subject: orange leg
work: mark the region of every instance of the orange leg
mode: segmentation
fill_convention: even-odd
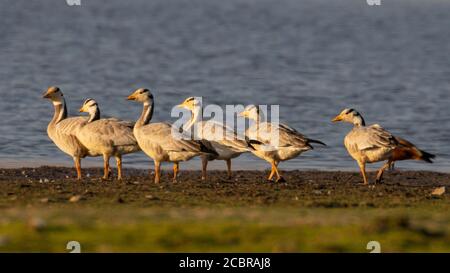
[[[109,164],[109,156],[107,155],[102,156],[104,157],[104,174],[103,179],[106,180],[109,178],[110,169]]]
[[[380,169],[377,174],[376,181],[376,183],[380,183],[382,180],[383,175],[385,170],[389,168],[393,165],[393,162],[389,160],[388,162],[383,165]]]
[[[175,162],[173,166],[173,183],[176,183],[177,181],[177,177],[179,169],[179,163],[177,162]]]
[[[74,161],[77,174],[77,179],[80,180],[81,180],[82,176],[81,171],[81,159],[78,157],[74,157],[73,159]]]
[[[231,159],[227,159],[226,161],[227,167],[228,179],[232,179],[231,163]]]
[[[278,166],[279,162],[275,162],[274,165],[274,170],[277,177],[276,183],[277,182],[283,182],[287,181],[279,174]]]
[[[206,180],[207,176],[207,168],[208,162],[207,158],[202,156],[201,161],[202,159],[202,180]]]
[[[154,182],[157,184],[161,183],[160,182],[160,162],[158,161],[156,161],[154,162],[155,166],[155,177]]]
[[[268,178],[268,180],[272,180],[273,177],[275,173],[275,168],[276,168],[273,162],[271,164],[271,172]]]
[[[118,180],[122,180],[122,159],[120,155],[118,156],[116,156],[116,160],[118,172]]]
[[[368,185],[368,180],[366,175],[365,164],[366,163],[359,162],[358,163],[361,173],[363,177],[364,185]]]
[[[390,164],[389,169],[389,171],[394,171],[395,169],[395,163],[393,160]]]

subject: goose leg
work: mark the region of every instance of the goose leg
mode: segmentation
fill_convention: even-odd
[[[276,168],[273,162],[271,164],[271,172],[268,178],[269,181],[271,181],[275,173],[275,168]]]
[[[385,163],[380,169],[377,174],[376,181],[376,183],[380,183],[382,180],[383,175],[385,170],[390,168],[393,164],[393,162],[391,161],[389,161]]]
[[[173,166],[173,183],[176,183],[177,181],[177,177],[179,169],[179,163],[177,162],[175,162]]]
[[[154,182],[157,184],[159,184],[160,180],[160,162],[158,161],[156,161],[154,162],[155,166],[155,177]]]
[[[390,161],[389,171],[394,171],[395,169],[395,163],[393,160],[391,163]]]
[[[226,161],[227,167],[228,179],[232,179],[231,164],[231,159],[227,159]]]
[[[206,180],[207,174],[206,176],[207,170],[208,161],[206,157],[202,156],[201,158],[202,162],[202,180]]]
[[[361,162],[358,162],[358,163],[361,173],[363,177],[364,185],[368,185],[368,181],[367,179],[365,167],[365,163]]]
[[[277,176],[276,182],[286,182],[286,181],[279,173],[278,166],[279,162],[275,162],[274,164],[275,168],[275,172]]]
[[[118,172],[118,180],[122,180],[122,159],[120,155],[118,156],[116,156],[116,160]]]
[[[75,157],[73,158],[77,174],[77,179],[80,180],[81,180],[82,177],[81,172],[81,159],[79,157]]]
[[[110,159],[108,155],[105,155],[103,156],[104,160],[104,174],[103,179],[106,180],[109,178],[110,170],[109,163],[109,159]]]

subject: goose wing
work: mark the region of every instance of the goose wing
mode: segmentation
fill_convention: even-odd
[[[323,144],[319,141],[313,141],[307,138],[302,134],[293,128],[285,124],[275,124],[264,122],[259,124],[259,126],[253,125],[249,130],[248,137],[252,140],[256,140],[267,145],[274,145],[278,136],[278,142],[277,147],[286,147],[293,146],[298,148],[313,149],[309,142],[315,142]]]
[[[114,117],[108,117],[104,119],[107,120],[119,123],[122,125],[126,126],[132,129],[134,127],[135,123],[134,121],[124,120],[119,119]]]
[[[77,135],[87,123],[87,118],[83,117],[70,117],[72,118],[67,118],[60,121],[52,128],[48,127],[47,131],[49,136],[53,141],[59,149],[71,155],[78,155],[82,157],[86,156],[86,148],[81,143]]]
[[[175,137],[173,136],[172,131],[172,125],[168,123],[151,123],[141,128],[140,134],[145,135],[148,142],[158,145],[165,151],[180,152],[197,152],[199,153],[203,151],[204,144],[199,141]]]
[[[118,121],[110,119],[102,119],[86,124],[82,131],[83,135],[84,134],[83,138],[94,143],[100,141],[104,143],[111,143],[115,146],[122,146],[137,145],[137,142],[134,136],[131,128],[125,123]]]
[[[398,142],[396,138],[389,132],[379,125],[375,124],[367,127],[360,128],[354,131],[352,135],[352,140],[357,146],[359,150],[364,150],[380,148],[387,148],[392,149],[398,146]]]
[[[67,135],[71,135],[75,136],[80,129],[87,123],[87,118],[85,117],[72,117],[61,120],[55,126],[56,130],[61,134]]]
[[[216,142],[231,149],[239,151],[249,151],[250,147],[244,137],[239,137],[237,133],[232,129],[224,124],[213,120],[208,121],[200,122],[196,124],[197,128],[196,136],[198,136],[202,139],[213,142]]]
[[[280,146],[283,147],[291,146],[312,148],[309,143],[309,139],[307,138],[302,134],[293,128],[288,126],[285,124],[279,124],[278,129],[280,141]]]

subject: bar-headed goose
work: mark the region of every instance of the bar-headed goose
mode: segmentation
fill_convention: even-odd
[[[81,159],[89,155],[88,150],[82,145],[77,137],[77,134],[82,127],[86,124],[87,120],[85,117],[72,117],[68,118],[66,103],[62,92],[59,87],[52,86],[47,89],[43,96],[43,98],[51,100],[54,106],[54,115],[47,128],[47,132],[49,137],[61,151],[71,156],[73,159],[77,173],[77,178],[81,180]]]
[[[345,109],[331,121],[336,122],[340,121],[354,124],[353,129],[347,134],[344,140],[345,147],[350,155],[357,161],[363,177],[364,184],[368,184],[365,168],[366,163],[372,163],[387,160],[377,173],[376,182],[381,182],[384,171],[391,166],[393,162],[401,160],[422,160],[431,163],[435,155],[431,154],[419,149],[413,144],[401,138],[395,136],[377,124],[366,126],[365,122],[361,114],[353,109]]]
[[[227,164],[228,179],[231,179],[232,174],[231,171],[231,159],[237,157],[243,153],[250,151],[254,149],[243,139],[240,139],[234,130],[228,127],[224,124],[213,120],[205,121],[202,120],[203,116],[202,103],[200,99],[193,97],[189,97],[182,102],[179,107],[187,109],[191,112],[191,119],[182,127],[184,131],[191,132],[195,137],[195,139],[203,139],[210,142],[212,146],[219,155],[214,155],[210,154],[201,156],[202,162],[202,179],[206,180],[206,172],[208,161],[216,160],[225,160]]]
[[[143,110],[140,117],[135,124],[133,132],[141,149],[150,157],[153,159],[155,167],[155,183],[160,183],[160,168],[161,162],[174,162],[174,172],[173,181],[176,182],[177,176],[179,169],[179,162],[189,160],[196,156],[203,154],[217,154],[215,151],[207,147],[200,141],[185,139],[172,135],[172,125],[168,123],[150,123],[154,109],[154,99],[149,89],[141,88],[134,91],[127,99],[143,103]]]
[[[304,152],[313,149],[312,143],[320,144],[326,146],[323,142],[316,140],[307,138],[296,130],[284,124],[278,123],[272,123],[266,122],[263,114],[257,106],[253,105],[249,105],[239,115],[255,122],[246,131],[246,136],[254,148],[255,149],[251,152],[258,157],[265,160],[271,164],[271,172],[267,180],[271,180],[275,174],[277,177],[276,182],[285,181],[283,177],[279,174],[278,166],[281,161],[289,160],[298,156]]]
[[[110,174],[109,161],[110,157],[114,156],[116,160],[118,172],[118,179],[122,180],[122,155],[139,151],[140,149],[133,134],[133,123],[113,118],[103,119],[100,118],[100,110],[97,102],[92,99],[87,99],[78,112],[85,112],[89,113],[89,118],[87,122],[80,130],[77,135],[80,142],[88,149],[91,156],[103,156],[104,164],[104,174],[103,179],[108,179]]]

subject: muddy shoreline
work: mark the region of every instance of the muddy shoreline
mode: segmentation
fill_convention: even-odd
[[[434,196],[430,193],[437,187],[450,186],[450,174],[424,171],[394,171],[386,173],[384,183],[370,186],[361,185],[361,178],[358,172],[290,171],[283,172],[287,182],[283,183],[267,182],[267,171],[235,171],[233,179],[227,180],[225,171],[210,171],[208,181],[201,181],[199,171],[181,171],[178,183],[171,183],[171,172],[165,170],[161,184],[155,185],[148,171],[131,169],[125,169],[125,178],[122,182],[114,179],[101,181],[101,168],[88,168],[84,170],[85,178],[81,181],[75,181],[73,168],[57,167],[42,167],[37,168],[0,169],[0,208],[7,208],[25,206],[34,206],[63,205],[75,203],[89,206],[106,205],[129,205],[141,207],[165,206],[174,207],[197,206],[270,206],[339,208],[352,207],[390,207],[405,206],[448,199],[448,194]],[[375,173],[371,172],[369,176],[373,183]]]

